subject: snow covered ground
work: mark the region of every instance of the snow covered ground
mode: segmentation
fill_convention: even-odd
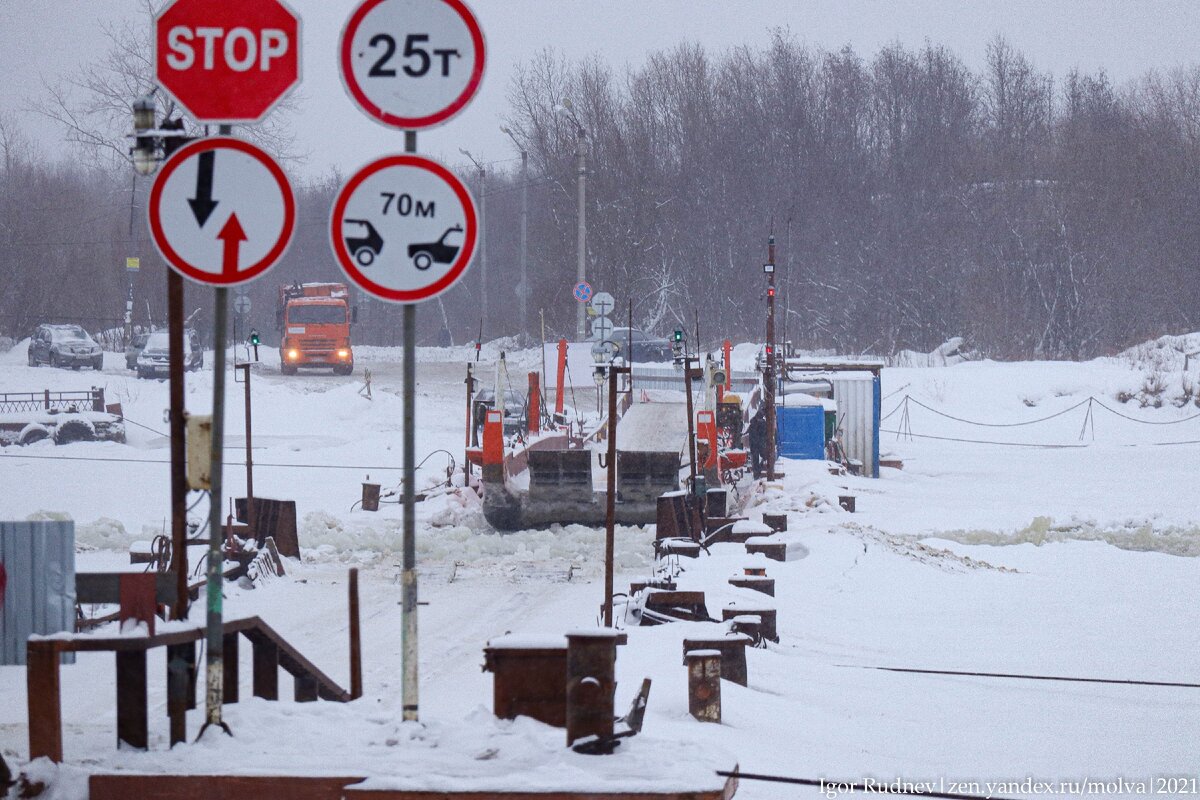
[[[428,787],[545,786],[551,778],[592,787],[711,785],[718,769],[837,780],[979,781],[979,795],[1033,796],[1020,781],[1126,781],[1129,794],[1154,794],[1156,776],[1198,776],[1194,745],[1200,738],[1200,691],[1193,688],[1041,681],[880,671],[878,667],[1200,683],[1200,512],[1194,490],[1200,427],[1179,363],[1153,366],[1135,355],[1080,364],[968,362],[945,368],[886,368],[882,450],[904,460],[877,480],[831,477],[819,463],[783,461],[784,479],[751,496],[748,514],[788,513],[789,561],[773,563],[728,544],[683,565],[680,588],[705,590],[713,617],[727,604],[766,601],[778,609],[779,644],[748,652],[749,687],[722,683],[723,723],[707,726],[689,718],[680,643],[689,625],[632,628],[618,658],[617,707],[623,711],[644,676],[654,679],[644,731],[606,760],[566,753],[561,732],[527,720],[497,722],[491,715],[491,676],[479,670],[486,641],[507,632],[553,634],[595,625],[602,597],[603,531],[579,526],[502,535],[490,532],[470,494],[441,493],[419,506],[418,549],[421,583],[421,726],[400,724],[399,506],[385,503],[375,515],[353,508],[366,475],[392,489],[399,481],[401,417],[399,350],[362,347],[351,379],[315,373],[284,379],[270,350],[253,377],[255,488],[261,496],[297,499],[304,560],[256,589],[228,587],[227,614],[261,616],[336,680],[347,680],[346,569],[361,567],[366,697],[348,706],[243,700],[225,712],[235,734],[168,752],[162,670],[151,660],[151,752],[116,751],[111,656],[86,654],[63,671],[66,777],[60,797],[74,796],[81,769],[365,772]],[[112,353],[102,375],[28,367],[22,345],[0,357],[0,391],[85,389],[97,382],[126,410],[128,442],[0,448],[0,519],[69,515],[76,523],[79,569],[117,569],[129,544],[163,532],[167,516],[166,382],[137,380]],[[420,351],[417,448],[422,485],[434,485],[463,450],[465,363],[473,349]],[[26,759],[25,670],[4,666],[0,671],[0,748],[11,763]],[[653,570],[651,530],[620,528],[617,537],[617,591]],[[226,489],[243,492],[242,386],[229,381]],[[778,581],[774,599],[729,587],[725,579],[757,564]],[[739,798],[816,797],[818,789],[743,781]],[[211,405],[211,373],[187,375],[189,410],[203,414]],[[513,385],[541,363],[539,350],[507,354]],[[1159,409],[1137,397],[1155,376],[1165,384]],[[360,395],[363,367],[372,370],[372,400]],[[857,514],[838,508],[839,494],[856,495]],[[754,348],[740,346],[736,366],[749,366]]]

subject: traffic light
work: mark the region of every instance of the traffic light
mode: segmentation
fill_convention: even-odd
[[[683,331],[679,329],[674,331],[673,337],[673,341],[680,344],[683,340]]]
[[[260,336],[259,332],[255,329],[251,329],[249,338],[250,344],[254,346],[258,346],[261,342]]]
[[[768,297],[774,297],[775,293],[775,288],[773,287],[768,287],[767,293]]]

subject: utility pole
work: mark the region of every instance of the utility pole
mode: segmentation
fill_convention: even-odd
[[[615,529],[617,400],[619,375],[630,373],[630,367],[619,367],[611,362],[608,366],[608,404],[606,477],[607,483],[606,510],[605,567],[605,597],[603,609],[604,627],[611,628],[613,624],[613,602]]]
[[[528,335],[527,302],[528,298],[531,293],[528,283],[527,262],[528,186],[528,152],[517,140],[512,132],[508,127],[502,126],[501,131],[508,135],[518,147],[521,158],[521,169],[522,191],[521,195],[520,270],[519,289],[518,293],[519,307],[520,330],[523,336]]]
[[[578,190],[577,209],[578,226],[577,233],[577,283],[582,283],[586,280],[585,271],[586,243],[586,177],[587,173],[586,162],[586,132],[576,121],[577,135],[577,149],[578,163],[577,186]],[[582,341],[585,336],[585,303],[577,303],[577,340]]]
[[[578,120],[569,98],[563,98],[561,104],[556,107],[556,111],[566,114],[574,127],[576,135],[577,175],[577,273],[576,284],[586,282],[586,183],[587,167],[586,162],[587,132]],[[582,341],[586,334],[586,312],[584,302],[577,305],[577,340]]]
[[[767,325],[765,351],[765,363],[763,375],[764,387],[764,401],[766,405],[766,440],[767,480],[775,480],[776,428],[776,406],[775,402],[776,388],[775,319],[775,238],[772,232],[768,240],[768,257],[764,269],[768,278],[767,301]]]
[[[490,336],[493,332],[489,327],[488,302],[487,259],[487,238],[485,234],[486,229],[488,184],[485,166],[472,156],[470,152],[460,147],[459,151],[469,159],[476,167],[479,179],[481,204],[479,217],[480,239],[480,295],[481,329],[487,330]]]

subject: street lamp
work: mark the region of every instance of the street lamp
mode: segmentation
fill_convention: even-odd
[[[521,157],[521,171],[522,183],[520,248],[521,252],[520,267],[520,278],[518,288],[519,314],[522,337],[528,335],[527,310],[527,300],[530,293],[527,270],[527,232],[528,210],[528,153],[518,140],[511,129],[506,126],[501,126],[500,130],[512,140],[519,150]]]
[[[487,209],[487,175],[485,167],[466,150],[459,147],[459,152],[468,158],[476,167],[480,181],[481,205],[479,227],[481,233],[480,238],[480,280],[481,290],[480,294],[481,318],[481,328],[491,333],[488,323],[487,256],[487,238],[486,231]]]
[[[577,118],[569,98],[563,98],[560,105],[556,106],[556,110],[568,116],[576,131],[576,152],[578,159],[577,186],[578,191],[577,204],[577,283],[585,283],[586,223],[586,131]],[[583,303],[579,303],[577,309],[577,337],[581,341],[585,335],[585,308]]]
[[[135,131],[134,146],[131,150],[133,165],[137,174],[148,175],[155,173],[158,164],[156,143],[154,137],[146,133],[154,128],[156,112],[155,101],[152,95],[145,95],[136,99],[132,105],[133,122]]]

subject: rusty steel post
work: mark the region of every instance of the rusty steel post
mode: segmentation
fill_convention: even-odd
[[[565,395],[565,388],[564,384],[567,361],[568,347],[566,338],[558,340],[557,351],[558,356],[556,373],[557,377],[556,388],[555,411],[556,416],[560,416],[564,413]]]
[[[619,633],[608,628],[567,633],[567,746],[586,736],[609,738],[613,735],[616,645]]]
[[[720,690],[721,668],[721,653],[717,650],[693,650],[686,654],[688,677],[688,689],[689,713],[698,721],[721,723],[721,694]]]
[[[363,694],[362,685],[361,639],[359,605],[358,574],[357,567],[349,570],[349,619],[350,641],[350,691],[351,699],[359,699]]]
[[[169,407],[171,475],[170,479],[172,560],[170,568],[175,576],[176,591],[175,602],[172,608],[172,619],[179,620],[187,618],[189,601],[187,578],[188,568],[186,537],[186,520],[187,492],[185,436],[186,426],[184,403],[183,334],[184,315],[183,300],[183,278],[173,269],[167,269],[168,285]]]
[[[475,428],[474,424],[472,404],[474,385],[473,370],[471,362],[467,362],[467,376],[465,381],[466,387],[466,424],[465,447],[470,447],[479,445],[477,439],[473,441],[473,436]],[[468,459],[464,459],[466,472],[470,474],[470,463]]]
[[[27,690],[29,753],[30,761],[44,756],[57,763],[61,763],[63,758],[61,695],[60,658],[58,643],[53,640],[32,640],[27,643]]]
[[[607,439],[606,488],[606,506],[605,567],[603,616],[603,623],[606,628],[612,628],[613,604],[613,572],[615,525],[616,467],[616,429],[618,368],[610,363],[609,370]]]
[[[540,406],[541,392],[538,372],[528,372],[528,396],[527,429],[531,435],[537,435],[540,431]]]
[[[256,540],[262,540],[256,528],[256,521],[253,480],[252,443],[251,392],[251,364],[247,363],[239,366],[244,369],[245,443],[247,494],[246,510],[248,527]]]

